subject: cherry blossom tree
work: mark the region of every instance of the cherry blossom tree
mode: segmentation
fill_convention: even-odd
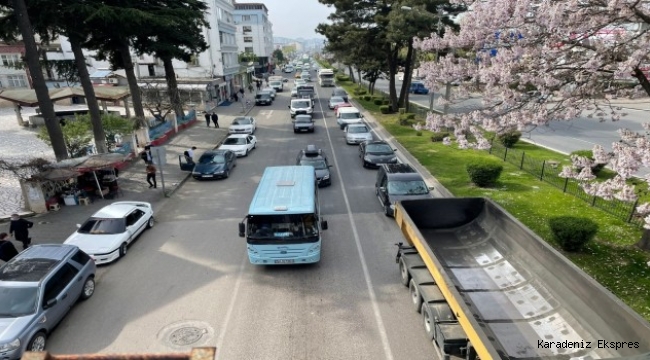
[[[548,126],[551,121],[569,121],[583,115],[596,121],[617,121],[627,114],[610,102],[613,98],[624,97],[634,98],[644,94],[650,95],[650,84],[646,72],[650,63],[650,2],[643,0],[565,0],[561,1],[503,0],[451,0],[452,4],[464,5],[470,10],[460,19],[460,30],[445,29],[443,38],[434,33],[429,37],[415,40],[415,47],[425,52],[447,51],[448,55],[436,62],[423,63],[420,68],[425,75],[425,85],[436,92],[448,82],[462,82],[454,95],[455,99],[467,98],[474,83],[484,84],[483,96],[484,108],[470,113],[445,115],[429,114],[425,126],[428,130],[439,131],[443,128],[452,128],[459,148],[485,149],[490,147],[481,130],[499,133],[513,130],[530,131],[538,127]],[[626,129],[619,130],[621,141],[613,144],[610,153],[600,146],[593,148],[593,160],[577,156],[572,157],[574,164],[563,169],[561,175],[579,180],[588,194],[608,199],[636,201],[635,188],[626,181],[643,166],[650,166],[650,126],[644,125],[645,132],[636,132]],[[597,182],[590,168],[596,164],[608,164],[618,175],[613,179]],[[641,204],[636,211],[645,218],[645,228],[650,230],[650,204]],[[477,141],[467,141],[470,132]]]

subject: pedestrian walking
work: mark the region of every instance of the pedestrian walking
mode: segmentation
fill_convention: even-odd
[[[188,155],[192,161],[193,163],[194,161],[194,150],[198,149],[194,146],[192,147],[191,148],[187,150]]]
[[[33,227],[33,222],[23,219],[17,214],[12,214],[11,219],[9,231],[10,236],[13,235],[16,240],[22,242],[23,246],[23,249],[27,249],[31,243],[31,237],[29,237],[29,229]]]
[[[153,159],[151,151],[151,147],[152,146],[148,145],[146,147],[145,145],[144,151],[141,155],[141,158],[146,162],[144,163],[149,164],[153,162]]]
[[[207,127],[210,127],[211,116],[209,112],[207,112],[206,111],[205,116]]]
[[[254,89],[252,83],[250,83],[248,87],[249,91],[250,92],[252,93]]]
[[[149,188],[157,188],[156,176],[156,172],[157,170],[155,166],[153,164],[149,163],[146,168],[146,172],[147,176],[146,178],[149,185]]]
[[[217,113],[215,112],[214,111],[211,115],[212,122],[213,122],[215,127],[218,128],[219,128],[218,119],[219,119]]]
[[[243,88],[240,88],[239,93],[240,93],[242,98],[244,98],[245,92]]]
[[[233,93],[233,95],[232,95],[235,102],[238,102],[239,100],[237,93]]]
[[[8,262],[14,257],[18,254],[18,252],[14,245],[8,239],[8,234],[4,232],[0,234],[0,260]]]
[[[257,90],[259,91],[261,88],[261,81],[259,80],[257,81],[256,82]]]

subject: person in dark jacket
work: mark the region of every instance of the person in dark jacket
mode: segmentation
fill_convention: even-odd
[[[209,112],[207,112],[206,111],[205,116],[207,127],[210,127],[211,116]]]
[[[18,252],[14,245],[8,239],[8,234],[3,232],[4,233],[0,233],[0,260],[7,262],[9,261],[18,254]]]
[[[31,243],[31,237],[29,237],[29,229],[33,227],[33,222],[23,219],[17,214],[12,214],[11,219],[9,231],[10,236],[13,235],[16,240],[23,242],[23,250],[29,247]]]
[[[218,118],[218,114],[217,116],[216,112],[213,112],[211,116],[212,121],[217,129],[218,127],[219,129]]]

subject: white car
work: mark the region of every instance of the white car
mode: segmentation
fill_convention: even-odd
[[[372,141],[373,137],[370,129],[367,125],[363,124],[351,124],[346,126],[344,130],[345,134],[346,144],[359,144],[366,141]]]
[[[126,255],[128,247],[144,230],[154,226],[154,212],[151,204],[147,202],[129,201],[119,201],[104,207],[94,214],[82,224],[77,224],[78,230],[66,239],[64,244],[75,245],[93,258],[96,264],[103,264],[112,262]]]
[[[297,88],[297,87],[302,85],[306,85],[308,83],[304,80],[300,79],[296,79],[294,82],[294,87]]]
[[[233,121],[231,125],[228,130],[229,134],[254,134],[256,127],[256,122],[254,118],[249,116],[244,116],[242,117],[236,117]]]
[[[291,91],[291,97],[293,98],[298,96],[297,90],[298,89],[294,87]]]
[[[249,152],[256,148],[257,141],[255,135],[239,134],[234,134],[228,136],[217,149],[224,150],[229,150],[233,152],[236,156],[240,157],[244,156],[248,156]]]

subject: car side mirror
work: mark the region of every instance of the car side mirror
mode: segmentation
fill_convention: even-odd
[[[386,192],[386,188],[384,187],[380,187],[379,190],[381,192]]]
[[[243,222],[238,224],[239,226],[239,237],[244,237],[245,235],[245,225]]]
[[[289,108],[291,108],[290,104],[288,107]]]
[[[328,228],[328,222],[325,220],[321,220],[321,226],[322,230],[327,230]]]
[[[44,309],[47,309],[52,307],[57,304],[58,300],[55,298],[51,298],[53,299],[49,299],[45,304]]]
[[[393,151],[397,151],[399,150],[395,148],[394,150],[393,148]]]
[[[434,189],[434,188],[435,187],[431,186],[427,188],[431,191],[435,190]]]
[[[364,118],[364,115],[362,114],[361,113],[360,118]]]
[[[81,224],[76,224],[77,229],[78,228],[81,228]]]

